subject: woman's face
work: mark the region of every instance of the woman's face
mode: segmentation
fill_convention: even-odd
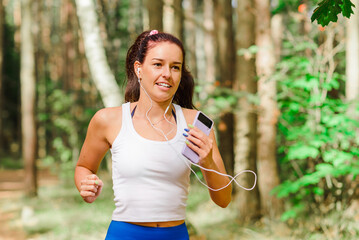
[[[136,63],[135,68],[139,67],[140,71],[139,75],[141,79],[141,83],[151,97],[153,101],[162,102],[168,101],[173,97],[177,90],[181,79],[182,66],[183,60],[183,56],[181,48],[175,44],[170,42],[159,42],[161,43],[156,43],[156,45],[148,50],[147,55],[144,60],[143,64]],[[144,95],[143,90],[141,87],[141,95]]]

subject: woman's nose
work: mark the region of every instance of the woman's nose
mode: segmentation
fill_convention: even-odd
[[[168,67],[163,67],[162,76],[167,79],[170,78],[171,74],[170,68]]]

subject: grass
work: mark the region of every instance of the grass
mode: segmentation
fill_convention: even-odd
[[[39,188],[39,196],[34,199],[21,199],[17,201],[9,201],[1,200],[0,207],[1,212],[13,212],[17,212],[10,224],[14,227],[22,227],[25,232],[27,239],[48,239],[59,240],[76,239],[81,240],[104,239],[114,208],[112,186],[110,176],[104,171],[101,177],[106,184],[100,197],[92,204],[88,204],[83,201],[73,184],[62,184],[55,186],[48,186]],[[287,224],[282,222],[264,219],[254,224],[244,226],[239,224],[236,219],[235,203],[231,203],[225,210],[217,206],[210,200],[207,189],[194,179],[191,185],[187,204],[187,223],[192,240],[229,240],[244,239],[248,240],[261,239],[274,239],[278,240],[301,239],[358,239],[359,233],[359,212],[353,213],[352,217],[344,217],[341,211],[324,217],[312,216],[304,221]]]
[[[15,159],[17,160],[14,160],[14,158],[10,156],[4,156],[0,155],[0,169],[22,169],[23,167],[23,162],[19,156],[18,160],[16,157]]]

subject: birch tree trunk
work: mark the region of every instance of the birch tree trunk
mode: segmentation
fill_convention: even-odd
[[[32,15],[31,8],[32,4],[31,0],[22,0],[21,3],[21,68],[20,72],[21,84],[21,111],[22,141],[22,153],[25,165],[25,195],[32,197],[37,195],[36,163],[36,128],[35,117],[36,95],[35,63],[34,44],[31,30],[32,24]]]
[[[258,129],[257,152],[258,186],[260,191],[261,207],[262,213],[271,217],[279,216],[282,208],[280,200],[270,194],[270,191],[279,184],[278,166],[276,159],[276,126],[279,113],[276,100],[276,82],[270,79],[275,67],[275,58],[271,33],[270,0],[255,0],[256,12],[256,44],[258,48],[256,59],[256,67],[258,78],[258,93],[260,101],[257,131]]]
[[[148,10],[149,22],[149,26],[150,30],[151,30],[155,29],[159,31],[163,31],[163,0],[158,0],[154,1],[150,0],[145,0],[146,2],[146,6]]]
[[[219,0],[215,1],[215,21],[216,37],[218,45],[218,59],[219,61],[217,65],[219,67],[218,72],[218,77],[221,87],[230,89],[233,87],[234,71],[235,59],[234,38],[232,17],[232,5],[230,0]],[[220,121],[218,125],[218,138],[220,151],[227,171],[230,175],[233,175],[234,161],[234,151],[233,147],[234,143],[234,119],[233,114],[229,112],[225,112],[220,118]]]
[[[359,8],[359,0],[352,0],[353,3],[356,7],[352,10],[354,10],[354,14],[347,20],[346,31],[346,75],[347,79],[346,84],[346,99],[350,101],[354,100],[354,99],[358,98],[359,94]]]
[[[3,149],[3,143],[2,145],[3,137],[3,116],[2,112],[3,106],[3,83],[3,60],[4,52],[3,54],[4,40],[4,34],[5,14],[3,2],[4,1],[0,0],[0,151],[4,150]]]
[[[88,62],[92,78],[98,90],[103,102],[104,106],[107,107],[119,106],[122,102],[123,98],[120,89],[110,68],[107,60],[103,43],[100,34],[100,29],[99,27],[94,4],[92,0],[76,0],[77,13],[84,41],[85,52]]]
[[[248,169],[257,172],[256,166],[257,116],[253,104],[249,102],[247,97],[244,97],[239,100],[240,112],[236,115],[235,134],[235,157],[234,172],[237,173],[245,169]],[[237,17],[237,49],[246,49],[255,44],[255,27],[254,4],[252,0],[238,0]],[[236,62],[236,79],[234,85],[234,90],[241,91],[250,94],[256,94],[257,90],[257,82],[255,78],[255,57],[250,54],[237,55]],[[258,186],[251,191],[244,191],[235,185],[236,192],[235,201],[237,208],[239,212],[238,217],[240,222],[249,222],[260,217],[260,203]],[[254,176],[251,174],[242,174],[236,180],[246,187],[252,186],[254,182]]]

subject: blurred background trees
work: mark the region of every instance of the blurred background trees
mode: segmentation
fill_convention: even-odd
[[[358,109],[357,102],[359,87],[358,13],[356,7],[350,20],[339,17],[338,22],[323,27],[311,22],[310,17],[319,2],[307,0],[274,1],[266,0],[166,0],[162,1],[136,0],[66,0],[62,1],[44,0],[1,0],[0,8],[0,166],[5,167],[26,167],[30,180],[26,180],[32,195],[36,194],[36,168],[56,167],[60,176],[71,176],[90,119],[96,111],[103,107],[119,105],[123,102],[126,52],[135,37],[144,30],[155,29],[167,31],[182,39],[187,50],[187,64],[196,80],[195,105],[215,120],[219,145],[228,173],[235,174],[244,169],[250,169],[258,173],[258,186],[249,193],[236,187],[233,195],[239,222],[253,221],[263,217],[281,216],[284,221],[298,219],[308,213],[323,215],[333,211],[345,209],[358,199],[357,176],[359,172],[358,152]],[[236,178],[243,186],[251,187],[254,177],[248,174]],[[102,168],[107,168],[111,165],[103,160]]]

